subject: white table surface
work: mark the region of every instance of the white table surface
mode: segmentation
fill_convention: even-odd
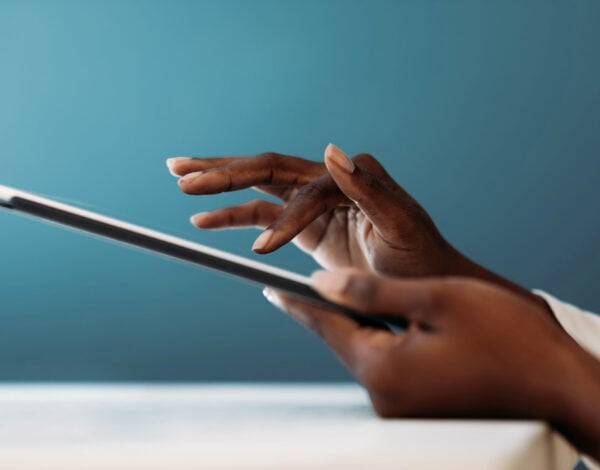
[[[246,385],[240,384],[188,385],[0,385],[0,468],[12,470],[29,469],[59,470],[124,469],[288,469],[311,468],[360,469],[457,469],[498,470],[502,469],[559,470],[572,468],[577,456],[566,442],[541,422],[403,420],[381,420],[372,413],[364,390],[354,385]]]

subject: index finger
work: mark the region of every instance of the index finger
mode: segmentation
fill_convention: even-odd
[[[363,313],[392,318],[396,317],[420,324],[426,324],[431,327],[436,313],[445,297],[445,282],[434,279],[404,279],[390,278],[360,271],[353,269],[345,269],[335,272],[319,271],[313,274],[312,285],[322,295],[330,300]]]

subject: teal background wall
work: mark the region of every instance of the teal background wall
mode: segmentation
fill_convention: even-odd
[[[190,214],[254,198],[249,192],[196,199],[182,195],[163,164],[167,156],[245,154],[274,150],[319,159],[330,140],[351,153],[368,151],[379,157],[400,182],[424,204],[449,240],[479,262],[527,286],[543,288],[589,309],[599,311],[600,237],[600,3],[595,0],[567,1],[110,1],[0,1],[0,182],[85,204],[88,208],[249,256],[256,231],[203,233],[188,225]],[[2,213],[0,217],[0,379],[161,380],[346,380],[349,376],[320,342],[264,301],[259,290],[198,269]],[[291,246],[265,260],[306,274],[315,265]]]

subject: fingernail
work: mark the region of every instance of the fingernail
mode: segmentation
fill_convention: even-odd
[[[330,142],[325,151],[325,160],[333,163],[341,169],[349,174],[351,174],[355,171],[356,167],[353,161],[340,149],[336,146]]]
[[[347,286],[348,280],[348,276],[344,274],[325,271],[317,271],[311,275],[311,283],[317,290],[334,294],[343,292]]]
[[[272,229],[267,229],[269,230],[264,231],[256,240],[253,245],[252,248],[253,251],[262,251],[266,246],[272,237],[274,232]]]
[[[198,213],[190,217],[190,222],[194,225],[198,225],[198,219],[202,218],[203,216],[207,214],[207,212],[201,212],[203,213]]]
[[[179,180],[180,184],[181,182],[185,182],[195,178],[205,173],[204,171],[196,171],[198,172],[193,172],[186,175],[180,178]]]
[[[283,310],[283,305],[280,299],[271,288],[267,287],[263,290],[263,294],[268,301],[272,304],[278,308]]]
[[[174,172],[173,171],[173,167],[175,163],[175,158],[170,158],[166,160],[166,164],[170,173],[175,176]]]
[[[170,173],[174,176],[179,177],[177,176],[180,176],[175,173],[174,174],[173,168],[176,162],[179,160],[187,159],[187,157],[172,157],[174,158],[169,158],[166,160],[166,164]]]

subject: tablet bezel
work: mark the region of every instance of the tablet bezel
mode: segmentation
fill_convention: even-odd
[[[383,321],[370,317],[334,303],[322,297],[311,285],[310,278],[293,272],[164,233],[59,202],[24,191],[6,186],[0,185],[0,206],[34,217],[120,242],[130,246],[134,246],[231,275],[259,285],[272,287],[286,293],[336,310],[366,326],[381,328],[387,328]]]

